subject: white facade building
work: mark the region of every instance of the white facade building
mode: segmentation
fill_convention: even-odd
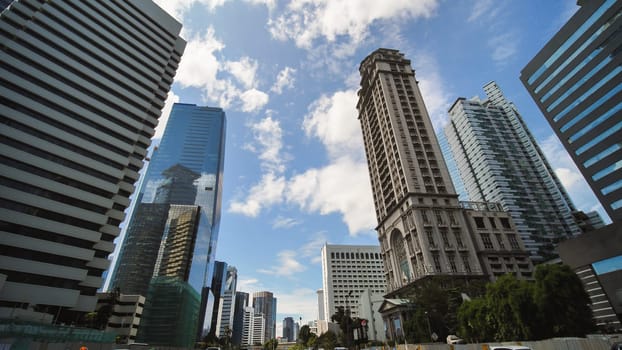
[[[136,183],[186,43],[179,35],[182,25],[151,1],[44,1],[24,0],[13,2],[0,14],[0,38],[3,48],[0,54],[0,116],[4,121],[0,134],[0,167],[3,178],[0,188],[0,221],[3,231],[0,238],[5,248],[0,255],[0,306],[0,317],[5,317],[15,308],[26,310],[30,304],[52,315],[56,324],[74,322],[80,315],[94,310],[97,303],[96,291],[103,286],[103,275],[110,265],[109,258]]]
[[[374,293],[382,294],[386,292],[386,285],[385,272],[379,246],[367,245],[331,245],[325,244],[321,250],[323,289],[323,320],[330,322],[332,316],[337,311],[337,307],[343,307],[351,312],[352,317],[359,317],[358,302],[359,298],[366,289]]]
[[[264,344],[266,340],[265,334],[266,320],[265,316],[260,313],[256,313],[253,307],[249,306],[245,308],[243,325],[242,338],[242,345]]]

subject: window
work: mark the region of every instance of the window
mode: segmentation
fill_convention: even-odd
[[[503,228],[508,229],[512,228],[511,227],[510,223],[508,218],[500,218],[501,223]]]
[[[481,238],[485,249],[493,249],[493,245],[490,237],[489,234],[485,233],[487,234],[481,234]]]
[[[471,267],[469,261],[469,259],[468,255],[464,254],[463,256],[462,254],[462,259],[464,267],[466,272],[471,272]]]
[[[505,246],[501,234],[497,234],[495,235],[500,248],[500,249],[505,250]]]
[[[465,247],[461,236],[462,236],[460,231],[456,230],[454,230],[454,234],[456,242],[459,248],[461,248]]]
[[[452,211],[448,212],[450,223],[452,225],[457,225],[458,223],[455,216],[454,212],[450,212]]]
[[[493,217],[490,217],[489,220],[490,224],[493,229],[496,229],[497,228],[495,220]]]
[[[435,247],[436,245],[434,239],[433,234],[431,230],[426,230],[426,233],[430,247]]]
[[[444,225],[445,223],[443,218],[442,213],[440,210],[436,210],[434,211],[436,219],[438,225]]]
[[[482,217],[474,217],[475,222],[478,229],[482,229],[486,227],[485,226],[484,221]]]
[[[455,256],[452,254],[450,254],[446,257],[448,257],[450,268],[452,272],[457,272],[457,268],[455,260]]]
[[[520,246],[518,242],[517,238],[515,234],[509,234],[507,236],[510,243],[510,247],[513,249],[520,249]]]
[[[427,211],[426,210],[422,210],[421,212],[422,216],[422,221],[423,219],[424,224],[428,224],[430,223],[429,219],[427,215]]]
[[[435,267],[435,271],[437,272],[441,272],[441,268],[440,259],[439,255],[436,253],[434,254],[433,255],[433,259]]]
[[[445,230],[441,230],[441,236],[443,241],[444,247],[451,247],[450,240],[449,242],[447,231]]]

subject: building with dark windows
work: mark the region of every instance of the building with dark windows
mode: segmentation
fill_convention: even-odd
[[[620,54],[622,39],[622,2],[615,0],[578,0],[580,8],[522,70],[520,78],[523,83],[579,169],[613,222],[618,223],[622,221],[622,139],[622,59]]]
[[[458,98],[449,110],[450,120],[444,130],[459,173],[471,201],[500,203],[505,211],[509,212],[525,246],[534,261],[546,261],[557,257],[556,245],[559,241],[580,234],[581,230],[574,220],[575,207],[513,103],[507,100],[495,82],[490,82],[484,86],[487,99],[481,100],[477,97],[470,99]]]
[[[622,239],[622,226],[613,224],[581,235],[575,238],[560,243],[559,250],[562,262],[570,266],[582,281],[585,289],[591,300],[591,306],[595,323],[605,333],[620,333],[622,328],[622,251],[620,243]]]
[[[218,312],[222,294],[224,290],[226,282],[228,264],[225,262],[215,261],[212,280],[211,284],[210,289],[213,295],[214,302],[213,305],[213,310],[216,311],[212,313],[211,319],[211,323],[209,327],[209,333],[213,336],[217,336],[217,325],[219,317]]]
[[[294,340],[294,321],[292,317],[287,317],[283,319],[282,333],[282,337],[284,341],[289,342],[293,342]]]
[[[110,256],[136,182],[185,46],[185,41],[179,37],[181,25],[151,1],[98,2],[21,0],[12,2],[3,1],[0,6],[5,7],[0,14],[0,113],[2,120],[0,147],[0,229],[4,248],[0,254],[0,317],[70,325],[84,325],[86,313],[94,311],[97,304],[97,290],[103,286],[102,274],[110,267]],[[161,208],[149,208],[147,215],[158,216]],[[46,332],[46,339],[53,342],[55,332]],[[148,250],[152,242],[144,242]],[[62,338],[67,341],[80,339]]]
[[[205,334],[212,320],[212,312],[206,309],[215,302],[207,299],[213,293],[211,283],[213,278],[214,260],[220,216],[222,179],[225,137],[225,114],[222,109],[177,103],[173,107],[159,147],[154,152],[140,188],[135,209],[130,215],[127,229],[110,283],[110,289],[119,288],[122,293],[145,295],[146,299],[143,319],[136,338],[145,343],[174,346],[186,346]],[[177,317],[184,327],[154,328],[166,317]],[[174,300],[186,308],[165,308]]]
[[[263,332],[264,334],[264,342],[271,339],[276,339],[276,313],[277,299],[274,297],[272,292],[266,291],[252,293],[252,306],[255,316],[262,315],[265,320]],[[254,338],[258,338],[256,330],[253,330]],[[259,323],[255,323],[256,328]]]
[[[249,306],[249,294],[244,292],[236,292],[235,298],[234,315],[233,326],[232,339],[232,343],[238,346],[242,344],[242,339],[244,327],[244,318],[245,308]]]

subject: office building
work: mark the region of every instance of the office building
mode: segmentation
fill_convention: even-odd
[[[577,2],[580,8],[521,71],[521,80],[583,175],[612,221],[618,223],[622,221],[622,139],[622,67],[620,54],[622,31],[622,2],[614,0],[583,0]]]
[[[265,322],[264,330],[265,334],[264,338],[265,340],[276,339],[276,314],[277,300],[270,291],[262,291],[253,293],[252,306],[255,310],[255,314],[259,314],[263,315]]]
[[[622,329],[622,252],[620,243],[622,239],[622,226],[613,224],[587,233],[560,243],[559,248],[560,256],[563,263],[571,267],[582,281],[585,289],[590,298],[594,321],[603,333],[607,334],[620,333]]]
[[[105,326],[105,331],[115,333],[117,343],[128,344],[134,343],[136,339],[137,330],[141,320],[144,306],[145,298],[139,295],[126,295],[113,292],[103,292],[97,293],[98,301],[96,310],[101,313],[110,315]]]
[[[379,245],[333,245],[325,244],[321,249],[323,296],[322,304],[325,314],[321,316],[323,320],[330,321],[332,316],[336,313],[338,306],[349,311],[353,317],[359,317],[358,302],[361,292],[370,288],[372,293],[386,294],[386,283],[384,266]]]
[[[242,344],[242,334],[244,326],[244,312],[245,308],[249,306],[249,294],[244,292],[236,292],[235,300],[234,315],[233,327],[232,338],[232,343],[238,346]]]
[[[22,0],[9,3],[0,16],[0,41],[2,45],[0,64],[0,112],[3,122],[0,152],[1,175],[0,190],[0,220],[3,249],[0,255],[0,318],[10,317],[14,309],[30,309],[52,315],[51,323],[82,324],[86,313],[96,310],[97,290],[103,286],[102,275],[109,267],[108,255],[112,252],[136,181],[186,43],[179,36],[181,25],[151,1],[103,2]]]
[[[252,346],[256,344],[264,344],[268,340],[266,337],[266,330],[267,324],[265,315],[257,312],[253,307],[246,307],[244,311],[244,324],[242,332],[242,345]]]
[[[323,289],[318,289],[316,293],[317,293],[318,303],[318,320],[320,321],[325,320],[324,301],[324,293]]]
[[[490,232],[498,232],[504,242],[509,242],[509,236],[519,240],[509,215],[500,210],[497,203],[474,202],[459,202],[439,145],[409,60],[397,50],[387,49],[378,49],[365,58],[360,65],[361,85],[357,107],[362,130],[378,224],[377,228],[387,287],[386,298],[397,298],[408,293],[409,289],[422,280],[443,276],[456,282],[487,278],[494,280],[496,275],[480,262],[480,258],[486,261],[498,256],[522,258],[526,255],[521,242],[515,248],[498,251],[483,242]],[[509,224],[503,230],[492,226],[483,219],[493,217],[495,224],[506,218]],[[512,272],[521,277],[529,278],[531,273],[512,264]],[[531,263],[527,262],[527,269],[533,269]],[[476,221],[484,224],[476,227]]]
[[[576,209],[514,105],[506,99],[495,82],[490,82],[484,86],[487,97],[484,101],[476,97],[471,99],[458,98],[449,110],[450,120],[444,130],[459,172],[471,201],[500,203],[505,211],[509,212],[524,243],[534,261],[544,261],[557,257],[556,242],[582,233],[572,216]]]
[[[212,292],[214,301],[213,308],[217,312],[213,312],[209,329],[209,333],[213,336],[216,336],[217,332],[217,326],[219,319],[219,315],[218,311],[220,307],[221,296],[225,287],[227,276],[227,270],[228,266],[226,262],[215,261],[212,280],[210,290]]]
[[[217,336],[220,338],[227,336],[232,336],[234,317],[234,311],[237,282],[237,269],[230,265],[227,269],[226,279],[224,287],[222,291],[218,311]]]
[[[282,338],[287,342],[293,342],[294,340],[294,321],[292,317],[287,317],[283,320],[282,333]]]
[[[111,288],[118,288],[124,293],[165,297],[169,295],[179,298],[190,298],[181,303],[185,305],[195,305],[195,292],[199,297],[198,324],[187,326],[194,329],[197,339],[205,333],[212,320],[212,314],[207,313],[208,297],[212,291],[211,285],[219,224],[225,137],[225,115],[222,109],[177,103],[173,105],[160,145],[154,152],[140,188],[135,209],[128,220],[128,227],[110,283]],[[153,335],[162,340],[181,338],[171,333],[167,339],[161,332],[176,331],[173,327],[159,331],[145,329],[149,323],[145,322],[139,330],[139,337],[149,344],[156,344],[149,335]],[[146,298],[145,319],[154,314],[149,311],[150,307],[165,302]],[[179,288],[179,294],[169,294],[174,288]],[[190,311],[188,319],[194,319],[194,311]],[[175,315],[180,311],[171,309]],[[156,287],[164,291],[151,290]],[[179,286],[188,284],[188,288]]]

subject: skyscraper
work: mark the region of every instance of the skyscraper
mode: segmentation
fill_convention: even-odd
[[[282,337],[285,341],[289,342],[293,342],[294,340],[294,321],[292,317],[287,317],[283,319],[282,333]]]
[[[264,331],[265,336],[264,339],[267,340],[276,338],[276,307],[277,299],[274,297],[272,292],[266,291],[262,291],[253,293],[252,305],[256,317],[259,313],[265,318]]]
[[[446,136],[469,197],[472,201],[499,202],[510,213],[526,247],[535,261],[547,260],[558,256],[555,250],[557,242],[582,233],[572,216],[576,209],[514,105],[506,99],[495,82],[490,82],[483,87],[487,95],[487,100],[458,98],[449,111],[450,121],[445,128]]]
[[[227,336],[232,336],[232,333],[234,320],[234,311],[237,282],[237,269],[232,266],[227,267],[226,281],[221,294],[221,300],[219,304],[218,313],[217,336],[220,338]]]
[[[28,319],[26,308],[43,314],[51,323],[81,323],[83,314],[94,310],[97,302],[96,292],[103,284],[102,274],[109,268],[108,256],[114,249],[113,241],[120,233],[119,225],[122,221],[162,109],[186,43],[179,36],[181,25],[151,1],[103,2],[24,0],[1,4],[7,7],[0,15],[2,49],[0,53],[0,113],[3,121],[0,140],[1,181],[0,186],[0,223],[4,248],[0,255],[0,281],[0,317],[17,316]]]
[[[249,304],[249,294],[244,292],[236,292],[235,301],[233,326],[232,341],[234,345],[242,345],[242,337],[244,326],[244,315],[245,309]]]
[[[159,147],[154,152],[137,197],[137,205],[128,222],[128,227],[111,280],[111,288],[120,288],[121,293],[147,295],[144,317],[164,317],[161,313],[155,314],[150,311],[150,305],[155,306],[159,302],[148,297],[148,293],[164,297],[170,293],[151,290],[156,287],[167,289],[166,284],[171,282],[171,287],[184,292],[176,297],[184,299],[183,303],[194,304],[190,299],[198,298],[198,327],[189,323],[184,329],[195,329],[195,337],[202,335],[204,327],[211,323],[212,314],[205,314],[212,277],[220,216],[221,196],[226,121],[223,109],[176,103],[173,107]],[[171,334],[166,338],[163,333],[170,329],[148,331],[149,322],[145,322],[138,332],[138,339],[152,343],[151,336],[164,340],[187,338]],[[177,288],[185,283],[191,288]],[[188,316],[189,321],[195,316]]]
[[[577,2],[581,7],[530,62],[521,71],[520,79],[529,92],[588,183],[613,222],[622,222],[622,135],[622,66],[620,53],[622,32],[622,2],[614,0],[586,0]]]
[[[213,310],[216,310],[212,314],[210,329],[210,334],[216,337],[217,333],[217,326],[219,318],[219,314],[218,311],[220,307],[221,296],[225,287],[227,276],[227,270],[228,266],[226,262],[215,261],[212,280],[211,284],[210,289],[213,295],[214,301]]]
[[[384,272],[384,266],[379,246],[369,245],[331,245],[325,244],[321,249],[323,296],[322,302],[324,314],[320,319],[330,321],[332,316],[336,313],[338,307],[348,310],[354,318],[359,316],[358,304],[359,298],[364,291],[369,289],[371,293],[380,294],[386,293],[386,282]]]
[[[484,203],[460,202],[454,188],[409,60],[400,51],[389,49],[378,49],[365,58],[360,65],[361,85],[357,107],[362,130],[378,224],[377,229],[384,264],[388,297],[397,297],[421,280],[442,276],[464,281],[469,279],[494,278],[502,273],[512,272],[518,276],[528,278],[532,269],[510,217],[497,203]],[[499,271],[493,262],[503,257],[513,261],[509,270]],[[517,241],[515,247],[509,248],[510,239]],[[495,237],[500,240],[494,244],[489,237]]]

